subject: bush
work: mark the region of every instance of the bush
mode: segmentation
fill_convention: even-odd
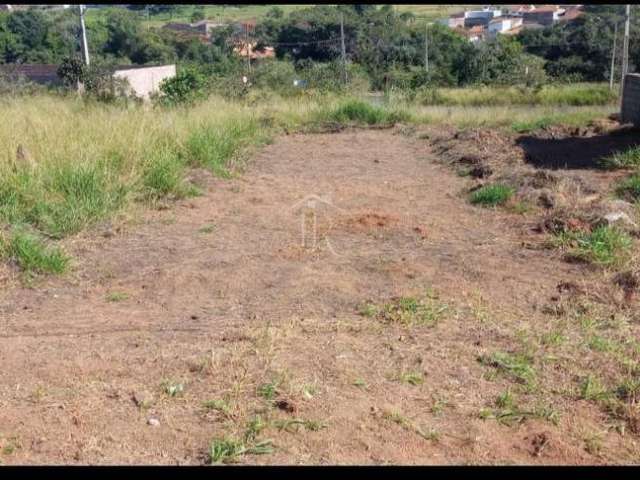
[[[207,78],[195,69],[186,69],[181,71],[174,77],[163,80],[160,86],[160,93],[158,100],[160,103],[168,106],[191,104],[200,99],[206,98],[208,92],[207,89],[208,85]]]
[[[268,61],[260,64],[255,68],[253,82],[254,86],[260,88],[266,88],[281,93],[290,93],[294,90],[293,81],[296,77],[296,72],[292,63],[285,61]]]
[[[471,204],[479,204],[485,206],[492,206],[501,205],[507,202],[514,194],[514,190],[509,186],[498,184],[486,185],[473,192],[470,197]]]

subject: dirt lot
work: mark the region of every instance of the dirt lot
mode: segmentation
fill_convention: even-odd
[[[497,352],[515,353],[555,325],[548,306],[565,298],[559,285],[587,286],[604,280],[602,271],[563,261],[558,250],[530,248],[532,219],[517,213],[471,206],[464,197],[469,182],[436,158],[435,147],[419,135],[407,136],[395,129],[281,137],[254,157],[244,175],[227,182],[199,173],[207,194],[144,214],[138,220],[104,225],[66,245],[77,261],[71,274],[23,286],[11,269],[0,282],[0,462],[4,464],[45,463],[111,464],[115,463],[200,464],[207,461],[212,439],[228,436],[243,440],[248,448],[265,439],[273,440],[272,453],[239,455],[237,461],[250,464],[573,464],[634,463],[640,458],[639,436],[630,429],[620,432],[597,403],[579,398],[579,376],[592,366],[588,351],[578,361],[572,352],[535,343],[533,368],[537,387],[529,388],[483,359]],[[525,415],[508,425],[490,414],[504,391],[515,394],[522,411],[544,404],[552,414]],[[427,313],[416,323],[399,310],[397,297],[414,297]],[[628,325],[637,339],[637,322]]]

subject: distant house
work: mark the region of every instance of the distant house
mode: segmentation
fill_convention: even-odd
[[[507,5],[503,7],[504,12],[508,15],[513,16],[517,16],[522,17],[524,13],[535,9],[535,5],[529,4],[527,5]]]
[[[25,79],[34,83],[51,86],[62,85],[62,81],[57,73],[58,65],[54,64],[4,64],[0,66],[0,74],[12,81],[17,81],[21,79]]]
[[[486,8],[482,10],[473,10],[465,12],[464,26],[467,28],[471,28],[479,25],[485,28],[488,28],[490,21],[495,17],[500,17],[502,14],[502,10]]]
[[[583,7],[582,5],[574,5],[566,7],[565,13],[558,17],[558,21],[563,22],[567,22],[572,21],[576,19],[584,14]]]
[[[175,65],[152,66],[125,65],[113,67],[113,78],[126,79],[130,88],[130,92],[147,101],[151,94],[158,91],[160,83],[165,79],[173,77],[177,74]],[[58,65],[54,64],[6,64],[0,66],[0,74],[6,76],[9,80],[18,81],[22,78],[35,83],[48,86],[59,86],[64,83],[57,73]]]
[[[275,58],[275,49],[272,47],[265,47],[259,50],[256,50],[256,42],[250,43],[252,42],[246,43],[241,42],[234,48],[234,52],[240,56],[245,58],[249,55],[249,58],[253,60],[269,58]]]
[[[488,36],[493,38],[499,34],[504,34],[520,27],[523,23],[522,17],[515,16],[511,17],[503,16],[504,17],[499,17],[492,20],[491,21],[487,30]]]
[[[469,42],[474,43],[480,42],[485,39],[486,35],[486,29],[481,25],[477,25],[468,29],[459,27],[454,30],[466,38]]]
[[[0,4],[0,11],[9,11],[9,12],[13,10],[12,7],[12,5],[6,4]]]
[[[203,35],[210,36],[211,32],[216,29],[226,26],[226,24],[212,21],[208,20],[202,20],[191,24],[191,27]]]
[[[525,24],[536,23],[546,26],[551,25],[559,20],[561,16],[565,14],[565,9],[561,8],[557,5],[545,5],[534,8],[534,9],[523,13],[523,19]]]
[[[184,34],[205,39],[210,38],[212,31],[217,28],[224,27],[224,24],[207,20],[203,20],[195,23],[185,23],[171,22],[166,24],[161,28]]]
[[[453,29],[460,27],[464,27],[465,19],[465,12],[460,13],[451,15],[450,17],[440,20],[438,22]]]
[[[135,96],[149,101],[150,95],[158,91],[163,80],[176,76],[176,65],[163,65],[161,66],[129,66],[117,67],[113,73],[113,77],[126,80],[132,92]]]

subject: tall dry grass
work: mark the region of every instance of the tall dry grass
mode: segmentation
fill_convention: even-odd
[[[360,99],[310,95],[284,99],[273,95],[233,102],[214,97],[198,105],[186,108],[164,109],[133,105],[126,107],[87,102],[75,97],[62,97],[43,94],[30,97],[0,97],[0,115],[5,121],[0,123],[0,234],[0,257],[6,257],[21,251],[16,246],[24,233],[53,241],[72,235],[136,203],[154,202],[162,198],[178,198],[198,194],[197,188],[185,181],[189,167],[204,167],[223,177],[230,176],[247,148],[265,143],[280,131],[326,122],[361,124],[386,124],[398,121],[422,123],[451,123],[463,126],[488,125],[512,125],[516,122],[532,122],[541,119],[581,121],[610,113],[611,107],[565,107],[560,111],[551,107],[423,107],[404,102],[392,102],[385,106],[374,106]],[[28,245],[40,245],[34,241]]]

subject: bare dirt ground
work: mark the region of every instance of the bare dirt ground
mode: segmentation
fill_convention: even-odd
[[[576,383],[559,362],[536,367],[552,387],[517,392],[522,405],[548,401],[559,414],[557,424],[535,416],[510,426],[480,415],[507,388],[518,388],[509,377],[489,375],[493,369],[477,359],[497,351],[511,352],[522,340],[522,332],[544,331],[550,321],[544,309],[563,281],[582,285],[600,275],[584,266],[561,261],[558,251],[522,248],[527,222],[520,215],[468,205],[462,193],[468,181],[436,161],[428,143],[390,130],[283,136],[257,154],[242,177],[226,181],[202,175],[206,193],[165,210],[146,212],[142,221],[101,228],[67,244],[76,261],[73,272],[62,278],[40,280],[32,287],[23,286],[13,277],[5,278],[0,303],[0,463],[141,464],[199,464],[206,461],[211,440],[223,436],[274,441],[272,454],[238,456],[238,462],[253,464],[585,464],[637,462],[640,452],[637,436],[607,428],[607,418],[597,406],[564,391]],[[438,321],[428,325],[400,324],[359,312],[364,302],[384,304],[400,296],[422,296],[427,288],[437,295]],[[308,201],[316,208],[315,228]]]

